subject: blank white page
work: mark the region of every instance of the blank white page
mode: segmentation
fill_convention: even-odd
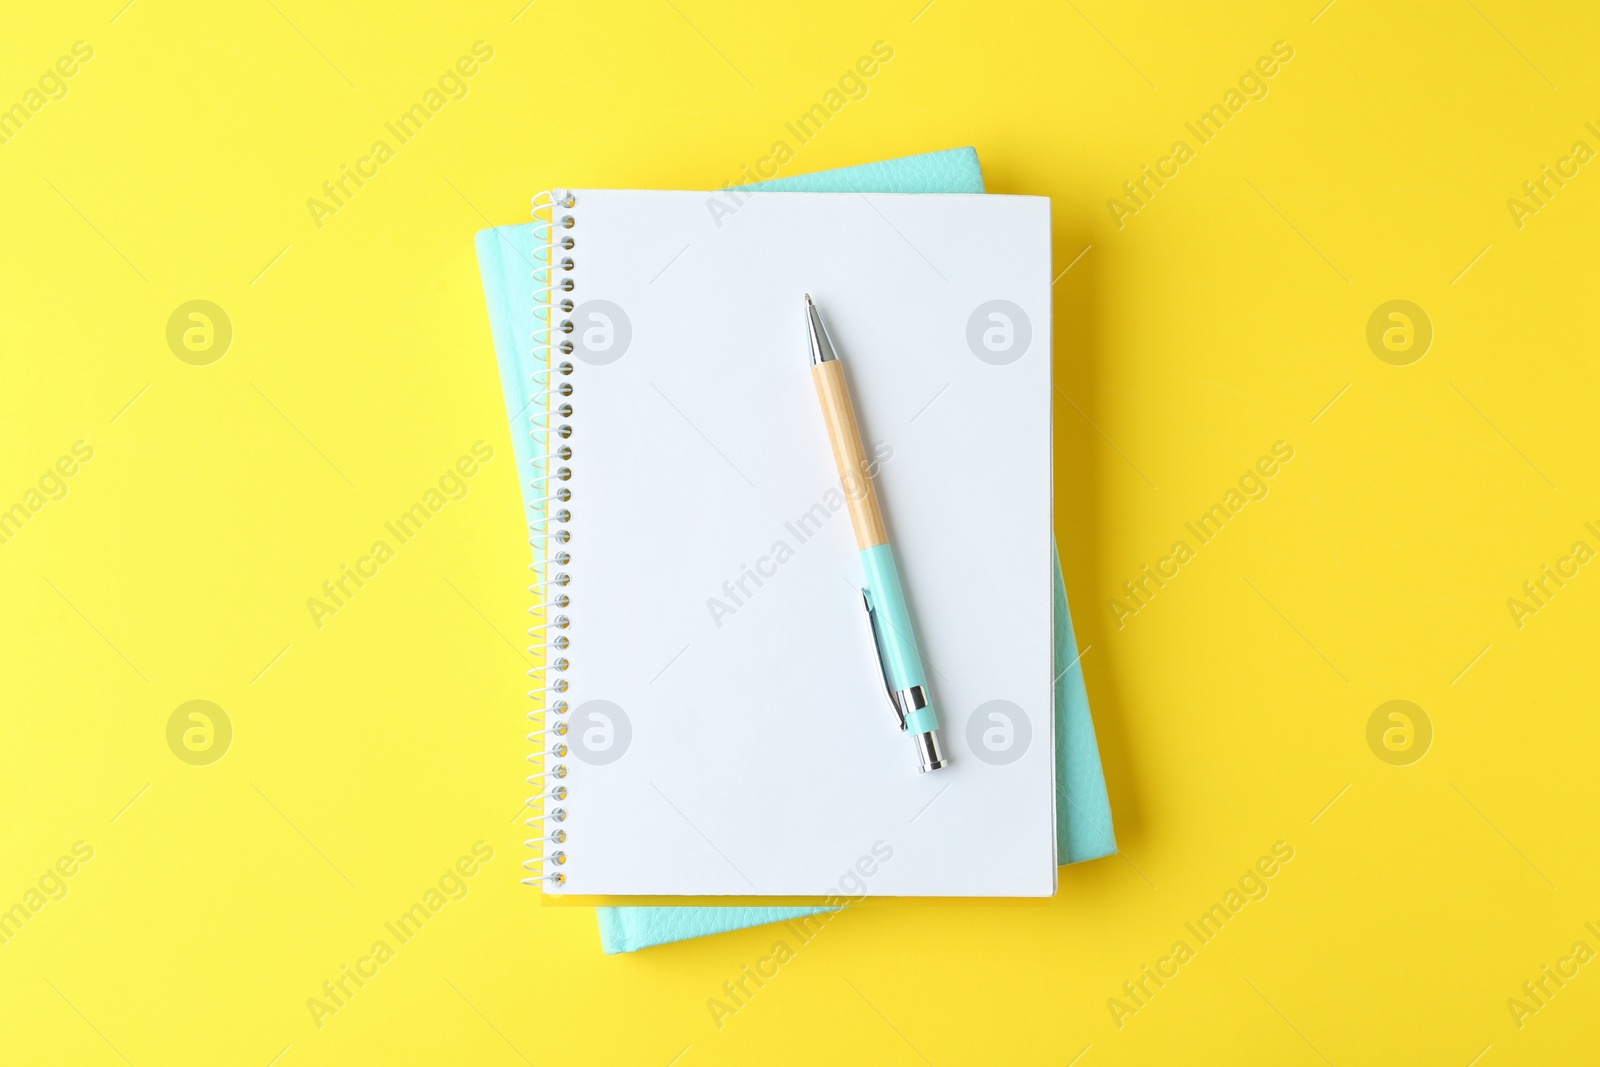
[[[567,767],[565,884],[546,891],[579,894],[734,895],[1049,896],[1056,886],[1053,750],[1050,214],[1048,198],[983,195],[742,194],[741,207],[709,193],[576,190],[570,230],[573,289],[573,342],[571,468],[570,543],[567,671],[571,752],[545,762]],[[882,459],[876,482],[913,614],[950,767],[924,775],[886,699],[862,602],[860,562],[810,372],[802,307],[811,293],[842,357],[868,450]]]

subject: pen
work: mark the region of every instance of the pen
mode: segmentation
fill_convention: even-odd
[[[928,689],[898,570],[877,496],[842,365],[809,293],[805,298],[812,375],[847,500],[866,579],[863,592],[884,687],[902,730],[913,736],[922,773],[943,768],[951,761],[943,754],[937,731],[939,722]]]

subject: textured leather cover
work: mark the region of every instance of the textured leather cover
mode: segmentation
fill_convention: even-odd
[[[796,192],[927,193],[981,193],[985,191],[979,160],[975,149],[966,147],[749,184],[737,188],[751,191]]]
[[[1069,864],[1102,857],[1116,851],[1108,797],[1058,560],[1055,564],[1054,652],[1056,664],[1068,664],[1056,679],[1055,706],[1058,859]],[[532,261],[532,224],[527,223],[479,231],[476,244],[507,407],[513,423],[526,406],[524,391],[533,327],[527,270]],[[967,147],[748,185],[747,190],[800,192],[981,193],[985,191],[977,153]],[[828,910],[814,907],[629,906],[597,908],[602,947],[606,953],[632,952],[645,947],[775,922]],[[521,434],[512,433],[520,470],[527,459]]]
[[[646,947],[778,922],[831,909],[811,907],[700,906],[666,906],[662,907],[597,907],[602,948],[609,954],[634,951]]]
[[[1058,673],[1055,686],[1056,774],[1056,810],[1058,862],[1065,866],[1110,855],[1117,851],[1107,789],[1081,666],[1081,656],[1075,639],[1057,549],[1054,565],[1054,658]]]

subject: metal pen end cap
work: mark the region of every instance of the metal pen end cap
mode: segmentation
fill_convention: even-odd
[[[919,771],[924,773],[941,769],[949,765],[950,761],[943,753],[936,729],[924,733],[913,735],[919,760]]]

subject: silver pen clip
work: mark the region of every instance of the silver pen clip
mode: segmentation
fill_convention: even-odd
[[[905,716],[900,704],[895,699],[892,691],[886,666],[882,656],[882,649],[876,617],[870,598],[866,590],[862,588],[861,593],[864,606],[868,619],[872,643],[885,698],[894,712],[901,730],[906,731]]]

